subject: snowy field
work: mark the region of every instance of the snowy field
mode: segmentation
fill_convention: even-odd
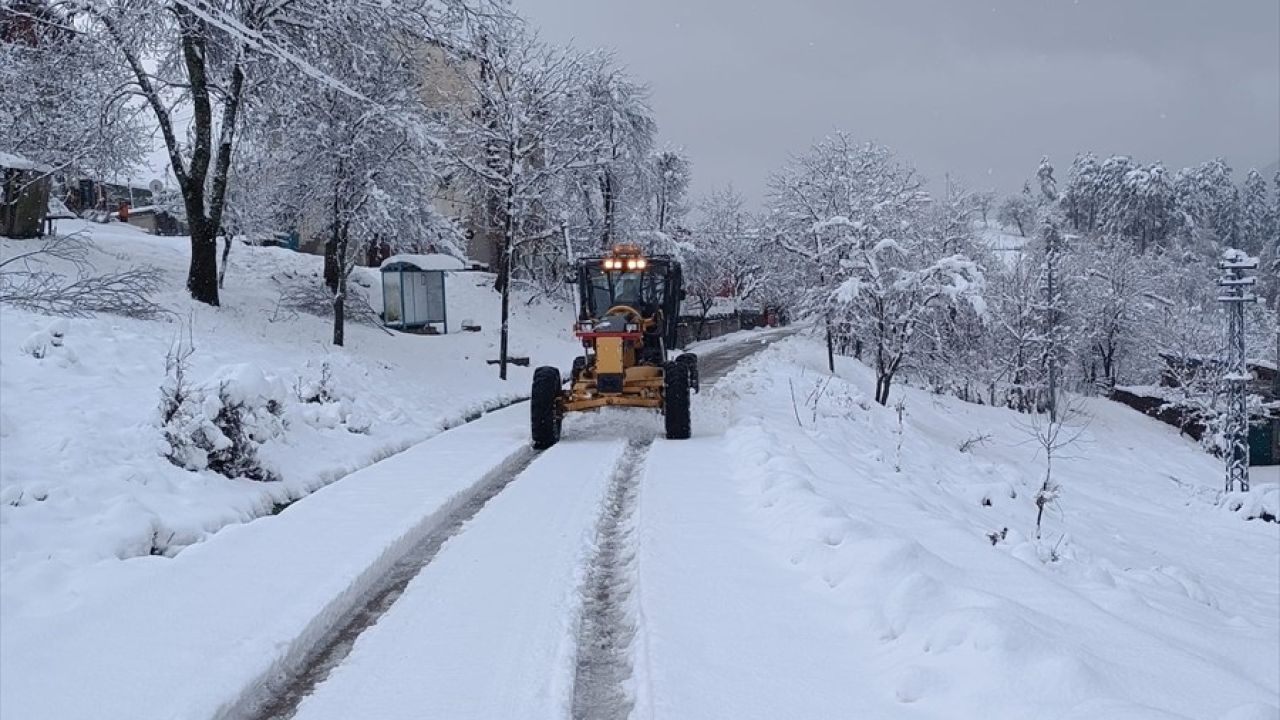
[[[221,309],[192,302],[183,288],[190,245],[185,237],[154,237],[128,225],[60,221],[59,232],[89,232],[98,248],[90,260],[102,272],[129,265],[151,265],[163,270],[167,288],[158,299],[173,315],[165,321],[143,321],[111,316],[61,321],[4,307],[0,319],[0,455],[0,618],[8,625],[73,606],[100,578],[114,575],[122,561],[154,555],[171,557],[228,525],[260,517],[352,471],[407,448],[479,412],[527,394],[531,370],[514,366],[506,384],[484,360],[496,358],[498,299],[488,274],[457,273],[448,280],[450,335],[442,336],[393,335],[371,326],[348,324],[345,349],[331,345],[331,321],[278,307],[282,289],[320,283],[321,258],[280,249],[237,246],[232,249]],[[188,472],[166,461],[157,411],[167,352],[173,342],[188,338],[194,347],[190,375],[195,384],[231,376],[281,401],[285,431],[262,446],[262,458],[283,480],[272,483],[228,479],[210,471]],[[567,364],[578,349],[571,336],[569,311],[517,301],[512,328],[512,354],[532,356],[532,364]],[[352,280],[368,289],[373,307],[380,307],[380,278],[374,269],[357,268]],[[330,398],[324,402],[301,402],[299,395],[313,395],[326,373]],[[3,258],[24,251],[37,241],[2,240]],[[40,359],[26,348],[47,345],[51,329],[64,337]],[[467,319],[481,323],[481,333],[455,332]]]

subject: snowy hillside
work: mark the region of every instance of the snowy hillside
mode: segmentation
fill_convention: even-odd
[[[4,616],[48,610],[51,597],[73,602],[77,580],[86,573],[106,572],[118,560],[148,554],[174,555],[224,526],[260,517],[358,468],[402,450],[470,416],[527,394],[531,370],[513,366],[511,380],[503,384],[486,360],[496,357],[498,298],[488,274],[457,273],[447,279],[451,334],[440,336],[393,335],[368,325],[348,324],[346,348],[331,346],[331,321],[278,306],[282,289],[320,284],[321,258],[280,249],[237,245],[231,252],[222,308],[192,302],[183,287],[189,251],[187,238],[154,237],[127,225],[61,221],[59,232],[90,232],[98,248],[91,260],[99,272],[135,264],[160,267],[168,286],[158,299],[172,314],[155,322],[106,315],[81,319],[56,319],[3,307],[0,311],[0,455],[0,592]],[[167,462],[158,411],[168,349],[179,340],[193,346],[189,379],[197,384],[231,377],[271,395],[283,405],[283,432],[263,445],[261,458],[282,481],[232,480],[210,471],[190,472]],[[564,367],[576,351],[565,310],[520,302],[512,323],[513,354]],[[380,307],[380,280],[376,271],[359,267],[353,281],[369,289],[374,307]],[[39,241],[3,240],[3,257],[10,257]],[[472,319],[483,327],[480,333],[458,332],[460,323]]]
[[[669,462],[651,457],[641,496],[638,574],[643,716],[672,717],[843,717],[856,708],[859,717],[1216,719],[1275,718],[1280,710],[1280,525],[1246,520],[1219,505],[1222,466],[1170,428],[1105,399],[1086,402],[1091,421],[1078,446],[1055,469],[1064,491],[1048,511],[1043,539],[1034,539],[1034,494],[1043,475],[1043,458],[1022,431],[1026,416],[904,388],[901,436],[895,411],[871,402],[874,379],[865,366],[838,358],[839,377],[830,380],[820,343],[799,338],[767,350],[731,376],[703,417],[727,414],[724,439],[703,438],[701,447],[672,446]],[[1275,503],[1278,487],[1254,488]],[[986,435],[962,453],[960,445]]]
[[[997,225],[977,226],[977,232],[983,243],[998,257],[1012,265],[1028,243],[1028,239],[1015,232],[1010,232]]]

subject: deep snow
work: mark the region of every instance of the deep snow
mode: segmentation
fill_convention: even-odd
[[[896,413],[870,401],[874,381],[865,366],[840,358],[839,377],[828,382],[822,345],[811,339],[795,339],[767,349],[718,386],[700,417],[728,416],[724,435],[702,434],[687,444],[655,443],[641,491],[638,589],[640,625],[636,650],[639,717],[802,717],[1275,719],[1280,703],[1280,527],[1233,513],[1219,495],[1222,467],[1171,428],[1107,400],[1085,401],[1092,422],[1055,471],[1064,493],[1049,510],[1043,540],[1035,540],[1033,495],[1044,469],[1021,427],[1025,417],[907,388],[894,388],[906,405],[900,473]],[[992,438],[962,454],[957,447],[978,432]]]
[[[1247,519],[1249,507],[1276,509],[1280,483],[1261,472],[1244,504],[1221,496],[1221,465],[1171,428],[1108,400],[1084,400],[1090,423],[1053,471],[1063,489],[1036,540],[1033,496],[1045,471],[1020,414],[897,386],[905,414],[874,404],[868,368],[843,357],[832,379],[819,340],[800,336],[768,347],[696,397],[693,440],[655,441],[644,457],[626,534],[631,677],[620,680],[641,718],[839,717],[1260,720],[1280,718],[1280,525]],[[493,350],[493,295],[482,276],[456,274],[449,289],[486,327],[485,333],[415,338],[352,326],[347,351],[329,348],[327,322],[304,315],[273,323],[277,279],[315,277],[319,260],[279,250],[235,248],[223,309],[199,307],[182,294],[183,239],[154,238],[117,225],[98,228],[102,265],[143,259],[165,268],[174,288],[162,300],[193,321],[195,379],[230,377],[260,393],[287,389],[286,431],[262,452],[285,479],[263,484],[178,469],[161,456],[155,414],[167,346],[183,325],[107,318],[58,321],[5,309],[0,317],[0,493],[0,717],[234,717],[278,674],[292,670],[397,559],[504,465],[527,455],[527,407],[510,407],[441,435],[441,427],[525,388],[527,369],[503,386],[483,361]],[[418,716],[431,701],[460,713],[565,717],[572,691],[576,628],[608,484],[627,440],[659,435],[656,416],[605,412],[569,419],[563,443],[541,455],[454,536],[301,708],[313,716]],[[516,348],[562,366],[575,351],[561,310],[522,306]],[[303,404],[327,359],[337,399]],[[284,500],[304,496],[280,514],[245,523]],[[43,359],[23,349],[34,334],[45,339]],[[343,473],[411,444],[410,450],[342,477]],[[754,340],[748,332],[700,349]]]
[[[17,619],[9,615],[0,638],[0,717],[43,720],[88,718],[236,718],[255,701],[261,688],[280,674],[294,672],[301,661],[362,598],[397,559],[427,534],[495,470],[528,452],[527,405],[508,408],[438,436],[329,485],[274,516],[229,527],[173,558],[143,557],[86,567],[78,595],[50,603]]]
[[[370,326],[348,324],[345,349],[331,345],[331,321],[278,306],[283,287],[319,283],[321,258],[282,249],[234,246],[219,309],[192,302],[183,289],[190,245],[185,237],[154,237],[126,224],[77,221],[61,221],[59,232],[89,232],[97,247],[91,259],[100,271],[135,264],[161,268],[168,286],[158,300],[174,314],[166,320],[146,321],[110,316],[58,319],[0,307],[0,619],[6,626],[72,607],[123,559],[176,553],[226,526],[260,517],[350,472],[415,444],[484,410],[526,395],[531,370],[513,366],[506,384],[485,361],[496,357],[498,298],[486,273],[458,273],[448,276],[449,314],[455,332],[463,319],[480,322],[483,332],[427,336],[391,334]],[[262,461],[282,478],[280,482],[258,482],[181,469],[166,461],[157,410],[168,348],[178,340],[194,345],[189,378],[199,385],[234,376],[284,398],[284,431],[261,448]],[[513,354],[532,355],[532,362],[567,366],[575,351],[568,309],[516,302],[511,334]],[[380,305],[380,278],[375,270],[358,268],[352,281],[367,288],[374,306]],[[48,339],[52,328],[62,337],[38,359],[29,350],[35,339]],[[324,375],[330,376],[328,402],[302,403],[297,397],[314,395]],[[3,240],[0,251],[7,258],[39,241]]]
[[[0,717],[55,719],[88,717],[239,718],[288,681],[338,624],[365,600],[396,561],[432,533],[479,488],[530,453],[526,403],[492,413],[336,481],[272,516],[227,528],[171,558],[147,556],[83,567],[75,598],[42,597],[40,611],[8,615],[0,639]],[[444,656],[419,656],[407,670],[429,661],[452,669],[454,706],[479,688],[508,687],[506,695],[486,694],[493,707],[516,707],[525,700],[549,709],[566,706],[572,684],[577,607],[604,490],[622,445],[613,437],[658,433],[662,422],[655,414],[618,412],[570,418],[562,444],[540,458],[440,549],[439,556],[356,646],[347,664],[332,675],[338,687],[390,653],[427,653],[435,646]],[[460,664],[452,645],[416,646],[411,633],[382,630],[406,624],[417,631],[450,630],[473,661]],[[349,701],[321,685],[312,713]],[[525,661],[534,647],[560,670]],[[426,616],[415,610],[422,602],[439,607]]]

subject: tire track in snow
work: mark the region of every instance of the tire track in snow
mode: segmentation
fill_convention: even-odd
[[[644,458],[653,438],[632,440],[617,469],[599,528],[599,547],[586,581],[574,685],[573,717],[600,720],[629,717],[634,701],[627,688],[632,672],[629,649],[636,632],[630,600],[633,583],[632,515]],[[340,620],[327,638],[305,656],[297,672],[284,671],[258,694],[258,700],[242,712],[234,711],[227,717],[243,717],[255,720],[283,720],[294,716],[299,703],[347,657],[359,636],[392,607],[415,576],[432,561],[449,539],[457,535],[478,512],[522,473],[538,454],[531,450],[495,470],[427,535],[394,565],[348,616]],[[709,351],[703,357],[708,361],[702,372],[704,384],[713,384],[743,359],[791,333],[783,332]]]
[[[584,588],[584,599],[579,628],[572,708],[573,720],[621,720],[629,717],[635,701],[627,688],[633,672],[630,651],[636,630],[631,598],[634,582],[633,515],[644,458],[653,439],[631,441],[616,471],[598,528],[598,549],[590,567]]]
[[[587,576],[578,635],[577,655],[571,716],[574,720],[625,720],[631,716],[635,700],[630,690],[633,673],[631,647],[638,630],[632,597],[635,579],[634,512],[646,455],[654,439],[632,440],[618,467],[598,529],[598,548]],[[788,329],[744,342],[713,349],[700,356],[699,363],[703,384],[709,386],[722,379],[742,361],[766,347],[795,333],[798,329]]]
[[[233,715],[258,720],[285,720],[294,716],[301,701],[326,679],[331,671],[345,660],[360,635],[375,624],[398,600],[408,585],[437,555],[445,543],[463,531],[465,525],[525,470],[540,453],[529,449],[495,470],[449,512],[431,532],[399,559],[350,614],[340,620],[328,637],[309,653],[296,674],[286,674],[267,685],[265,698],[253,712]]]

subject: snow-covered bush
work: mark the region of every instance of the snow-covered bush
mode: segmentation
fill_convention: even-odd
[[[1263,484],[1256,485],[1248,492],[1234,492],[1224,495],[1221,502],[1222,506],[1246,520],[1261,520],[1265,522],[1280,522],[1280,486]]]
[[[189,384],[186,375],[190,350],[170,354],[168,372],[160,404],[160,421],[165,441],[164,454],[174,464],[189,470],[209,469],[228,477],[242,477],[262,481],[279,480],[279,475],[260,461],[257,451],[261,444],[283,433],[284,387],[280,379],[265,375],[260,368],[248,363],[221,367],[209,380],[199,384]]]
[[[309,380],[299,376],[294,388],[295,394],[300,403],[293,411],[309,426],[320,429],[331,429],[341,426],[351,433],[368,434],[373,421],[356,409],[355,397],[349,392],[342,390],[335,378],[334,367],[330,361],[326,360],[321,363],[319,377]]]
[[[65,338],[68,326],[65,320],[60,319],[53,322],[45,328],[30,335],[23,342],[20,348],[22,353],[38,360],[44,360],[51,357],[56,357],[62,365],[76,362],[76,355],[65,343]]]

